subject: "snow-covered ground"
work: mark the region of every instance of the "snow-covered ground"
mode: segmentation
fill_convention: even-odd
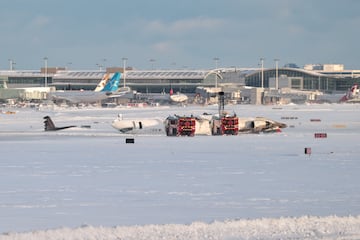
[[[109,109],[15,109],[16,114],[0,114],[0,239],[299,239],[360,239],[360,140],[360,104],[327,104],[323,105],[253,106],[241,105],[224,107],[229,111],[235,111],[239,117],[263,116],[288,124],[288,128],[277,134],[247,134],[235,136],[201,136],[191,137],[135,136],[135,144],[125,144],[125,137],[111,127],[110,123],[120,112],[125,117],[166,117],[171,114],[188,114],[217,113],[217,106],[165,107],[134,109],[121,108]],[[57,126],[90,124],[91,128],[76,128],[55,132],[44,132],[42,116],[50,115]],[[314,138],[314,133],[327,133],[328,138]],[[312,155],[303,154],[306,147],[312,148]],[[310,121],[318,118],[322,121]]]

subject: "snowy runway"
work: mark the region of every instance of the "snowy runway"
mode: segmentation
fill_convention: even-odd
[[[290,105],[275,109],[270,106],[225,106],[229,110],[233,110],[240,116],[262,116],[286,123],[288,127],[278,134],[265,134],[225,136],[168,137],[164,136],[135,136],[135,144],[125,144],[125,138],[109,125],[119,112],[126,117],[165,117],[171,114],[200,114],[204,112],[216,112],[216,107],[205,107],[133,109],[28,110],[19,110],[15,115],[0,115],[0,145],[2,157],[0,163],[0,232],[19,232],[67,227],[54,231],[65,236],[72,236],[80,231],[113,232],[122,227],[112,228],[118,226],[145,225],[141,231],[149,231],[150,224],[160,224],[161,232],[176,224],[173,229],[186,228],[194,230],[192,222],[197,222],[209,231],[215,231],[214,236],[219,236],[221,229],[205,223],[229,224],[228,219],[253,219],[261,224],[249,235],[233,235],[239,230],[229,230],[227,239],[243,238],[261,236],[262,218],[298,228],[294,221],[314,220],[332,225],[337,221],[359,225],[359,220],[348,216],[357,216],[360,212],[359,159],[360,105]],[[77,128],[51,133],[43,131],[43,118],[49,114],[57,125],[91,125],[90,129]],[[250,220],[233,221],[240,226],[254,226]],[[315,132],[326,132],[328,137],[324,139],[314,139]],[[15,235],[0,235],[0,239],[15,239]],[[303,154],[307,146],[313,150],[311,156]],[[287,237],[287,232],[279,232],[280,236]],[[69,230],[84,225],[93,226]],[[303,216],[318,216],[314,218],[300,218]],[[335,232],[329,237],[340,237]],[[309,119],[322,119],[314,123]],[[280,217],[297,217],[284,220]],[[336,215],[344,218],[326,217]],[[182,236],[178,239],[193,239]],[[124,239],[143,239],[134,237]],[[213,239],[225,239],[220,236]],[[360,235],[360,230],[353,232]],[[95,226],[109,227],[104,229]]]

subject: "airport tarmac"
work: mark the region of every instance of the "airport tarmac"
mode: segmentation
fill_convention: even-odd
[[[2,159],[0,163],[0,233],[19,232],[85,226],[104,227],[158,224],[185,224],[242,219],[251,219],[314,216],[320,219],[335,215],[341,217],[356,216],[360,213],[359,160],[360,106],[355,104],[326,104],[320,105],[254,106],[246,105],[226,105],[225,109],[236,112],[238,116],[263,116],[286,123],[289,127],[276,134],[241,134],[237,136],[199,136],[191,137],[133,136],[135,144],[125,144],[126,137],[111,127],[111,122],[120,112],[125,117],[166,117],[173,114],[201,114],[205,112],[217,113],[217,106],[205,106],[101,109],[97,108],[79,109],[74,108],[18,109],[2,109],[14,111],[16,114],[0,114],[0,142]],[[44,132],[43,117],[47,115],[58,125],[87,125],[91,128],[73,128],[55,132]],[[326,138],[315,138],[314,133],[327,133]],[[311,148],[311,154],[305,154],[305,148]]]

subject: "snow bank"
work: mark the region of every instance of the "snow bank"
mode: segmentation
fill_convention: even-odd
[[[212,223],[195,222],[189,225],[174,224],[158,225],[132,226],[103,227],[83,226],[75,229],[65,228],[50,230],[29,232],[25,233],[6,233],[0,236],[0,240],[28,240],[57,239],[78,240],[82,239],[91,240],[99,239],[114,240],[124,239],[129,240],[142,240],[163,239],[170,240],[174,239],[178,240],[223,239],[229,240],[236,239],[360,239],[360,216],[339,217],[335,216],[321,217],[313,217],[305,216],[297,218],[267,218],[251,220],[232,220],[221,222],[216,221]]]

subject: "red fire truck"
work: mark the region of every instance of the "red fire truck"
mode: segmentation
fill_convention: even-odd
[[[191,117],[183,116],[183,117],[174,115],[176,116],[171,116],[166,119],[165,123],[167,136],[193,136],[195,135],[195,131],[196,121],[194,117],[190,116]]]
[[[234,116],[225,116],[221,118],[221,134],[224,135],[238,135],[239,130],[238,117]]]
[[[234,115],[235,116],[222,116],[221,118],[213,119],[212,122],[212,135],[237,135],[239,130],[238,119],[238,117]]]

